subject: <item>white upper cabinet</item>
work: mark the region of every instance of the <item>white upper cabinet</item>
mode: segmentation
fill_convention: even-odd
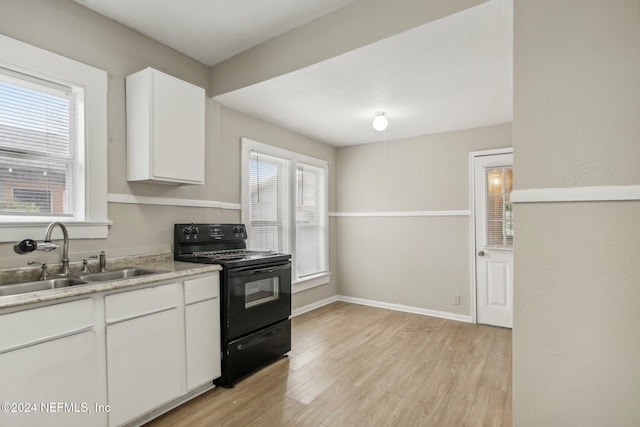
[[[205,128],[205,93],[204,89],[151,68],[147,68],[126,77],[127,139],[127,176],[129,181],[139,181],[169,184],[204,184]]]

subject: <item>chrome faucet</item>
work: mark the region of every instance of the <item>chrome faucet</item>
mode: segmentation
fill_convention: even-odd
[[[47,228],[44,241],[45,245],[51,244],[51,234],[53,229],[58,225],[61,230],[64,238],[62,258],[62,270],[60,275],[66,275],[70,274],[68,248],[69,250],[69,238],[67,229],[65,225],[58,221],[56,221],[49,224]]]

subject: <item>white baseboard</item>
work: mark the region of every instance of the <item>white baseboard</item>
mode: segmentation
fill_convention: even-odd
[[[347,302],[364,305],[411,313],[424,315],[441,318],[458,321],[469,323],[472,323],[472,319],[470,315],[462,315],[454,313],[440,311],[411,306],[402,305],[359,298],[344,296],[338,296],[339,301]]]
[[[293,310],[292,311],[291,317],[294,317],[316,309],[334,302],[338,300],[338,296],[334,296],[303,306]]]
[[[308,305],[292,310],[292,317],[294,317],[337,301],[352,303],[410,313],[424,315],[469,323],[473,323],[471,315],[463,315],[411,306],[402,305],[359,298],[338,295],[322,300],[318,301]]]

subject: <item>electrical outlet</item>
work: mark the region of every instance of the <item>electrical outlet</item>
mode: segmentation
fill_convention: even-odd
[[[453,295],[452,302],[453,305],[460,305],[460,295]]]

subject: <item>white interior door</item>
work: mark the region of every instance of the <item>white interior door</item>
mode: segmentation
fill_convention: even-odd
[[[492,325],[511,328],[513,321],[513,245],[514,231],[510,197],[513,183],[513,154],[509,153],[474,157],[475,224],[476,296],[476,304],[477,322]]]

